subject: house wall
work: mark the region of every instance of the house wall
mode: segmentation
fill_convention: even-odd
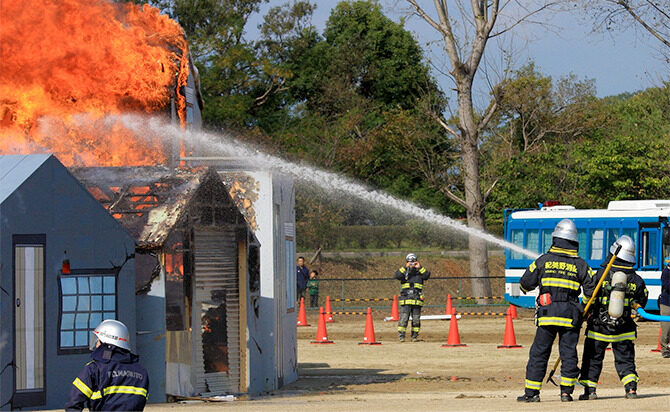
[[[258,183],[258,197],[254,203],[256,221],[255,236],[260,244],[260,289],[258,293],[249,291],[250,297],[247,304],[249,393],[254,394],[274,390],[297,379],[297,351],[296,308],[288,302],[295,299],[295,248],[287,247],[286,223],[294,227],[294,188],[291,180],[281,178],[265,171],[245,171]]]
[[[121,266],[117,281],[117,301],[118,319],[127,325],[131,336],[135,337],[135,301],[134,296],[135,274],[132,256],[135,245],[133,240],[127,233],[68,171],[55,157],[51,157],[9,197],[0,206],[0,283],[5,292],[0,293],[0,308],[3,325],[0,329],[0,370],[10,363],[14,357],[13,328],[11,322],[13,318],[13,267],[12,234],[46,234],[44,330],[45,378],[47,408],[62,408],[67,399],[72,382],[90,358],[89,353],[58,355],[59,295],[58,277],[66,251],[72,269],[109,269],[112,265]],[[7,402],[13,391],[13,368],[7,367],[0,376],[0,404]]]

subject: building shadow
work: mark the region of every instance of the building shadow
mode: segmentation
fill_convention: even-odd
[[[350,368],[333,368],[327,363],[298,363],[298,380],[286,386],[279,391],[296,392],[307,394],[328,391],[343,391],[347,389],[349,385],[361,385],[382,384],[396,381],[404,378],[408,374],[402,373],[385,373],[386,369]]]

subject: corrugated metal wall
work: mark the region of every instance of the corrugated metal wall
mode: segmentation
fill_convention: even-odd
[[[194,239],[195,277],[193,318],[194,372],[194,383],[195,391],[204,395],[210,395],[239,392],[240,372],[240,335],[239,312],[240,308],[238,278],[237,245],[236,236],[234,230],[216,231],[209,229],[200,229],[195,231]],[[206,372],[203,342],[203,333],[208,326],[203,324],[203,317],[209,310],[213,310],[225,303],[225,314],[228,372],[212,372],[211,363]]]

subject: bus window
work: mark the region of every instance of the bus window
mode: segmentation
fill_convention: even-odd
[[[543,230],[542,231],[542,253],[545,253],[551,248],[553,240],[552,233],[553,233],[553,229],[545,229]]]
[[[623,229],[623,235],[626,235],[630,237],[633,241],[633,243],[637,245],[637,233],[638,233],[637,229]]]
[[[583,259],[587,259],[588,246],[587,237],[587,230],[585,229],[578,229],[578,234],[579,250],[578,255]]]
[[[519,246],[523,248],[523,230],[519,229],[515,229],[517,230],[511,230],[511,242],[514,244]],[[523,259],[524,255],[518,252],[512,251],[511,250],[510,258],[513,259]]]
[[[527,229],[526,234],[526,249],[530,250],[531,251],[538,251],[539,247],[539,230],[537,229]]]
[[[593,260],[601,260],[603,257],[603,239],[604,231],[601,229],[592,229],[590,233],[591,237],[591,257],[589,257]]]
[[[670,255],[670,227],[664,227],[663,229],[662,244],[662,253],[664,258],[669,257]],[[665,266],[665,262],[663,262],[664,267]]]
[[[615,228],[613,229],[611,228],[606,230],[606,237],[605,246],[608,251],[609,247],[619,238],[620,234],[620,230],[619,228]]]
[[[658,267],[658,231],[642,231],[642,267]]]

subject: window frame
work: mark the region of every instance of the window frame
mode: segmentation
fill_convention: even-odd
[[[87,342],[86,347],[77,346],[69,347],[63,347],[61,344],[61,331],[63,312],[63,293],[61,281],[63,277],[71,277],[77,279],[80,277],[109,276],[113,276],[115,280],[114,285],[114,299],[115,297],[114,319],[118,319],[119,298],[118,287],[118,270],[112,269],[72,269],[69,274],[63,274],[60,270],[57,277],[58,293],[58,311],[57,334],[57,354],[64,355],[90,353]],[[91,297],[91,292],[86,295]],[[103,291],[104,289],[104,280],[103,282]],[[103,299],[103,308],[104,306],[104,298]],[[79,297],[79,294],[74,295]],[[88,340],[90,343],[90,336]],[[104,297],[104,292],[102,295]]]

